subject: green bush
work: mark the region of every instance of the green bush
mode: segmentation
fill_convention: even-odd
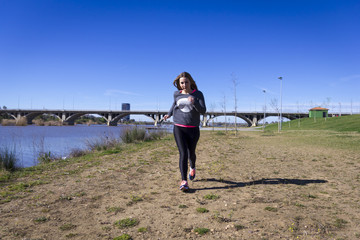
[[[10,171],[15,171],[18,160],[16,157],[15,149],[11,150],[7,148],[2,148],[4,149],[0,149],[0,169],[4,169]]]
[[[50,150],[49,152],[43,152],[39,153],[38,160],[38,161],[40,164],[44,164],[49,163],[55,160],[55,157],[51,154]]]

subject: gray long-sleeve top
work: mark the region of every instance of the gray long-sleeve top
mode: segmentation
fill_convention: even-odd
[[[168,113],[169,117],[173,116],[174,125],[193,126],[198,127],[200,124],[200,114],[205,114],[206,108],[204,97],[201,91],[195,89],[192,93],[188,94],[182,94],[181,91],[174,91],[174,102]],[[191,95],[194,99],[194,103],[189,102],[187,98]]]

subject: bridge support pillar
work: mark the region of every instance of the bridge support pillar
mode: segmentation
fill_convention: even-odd
[[[117,121],[115,117],[114,119],[112,113],[108,113],[110,114],[107,114],[106,121],[107,119],[107,126],[117,126]]]
[[[257,115],[253,115],[252,123],[252,127],[256,127],[258,124],[258,122]]]
[[[202,126],[205,127],[207,126],[207,116],[205,113],[203,116]]]
[[[155,119],[154,124],[154,126],[158,126],[157,125],[160,120],[160,115],[158,114],[152,117]]]

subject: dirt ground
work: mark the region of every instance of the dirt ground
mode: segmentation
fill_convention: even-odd
[[[127,233],[133,239],[360,239],[360,149],[350,145],[355,142],[359,142],[360,135],[316,132],[291,132],[283,133],[239,132],[237,136],[220,132],[202,131],[197,150],[197,174],[195,180],[188,183],[191,189],[187,194],[179,191],[180,176],[178,165],[178,152],[172,136],[159,141],[127,146],[126,149],[83,157],[79,160],[56,165],[48,170],[17,179],[17,183],[1,182],[0,227],[0,239],[113,239]],[[127,226],[119,224],[125,222]]]

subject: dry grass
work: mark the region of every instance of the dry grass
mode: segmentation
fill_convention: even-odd
[[[202,131],[197,151],[198,158],[196,179],[190,183],[191,192],[183,193],[178,190],[180,179],[177,148],[172,136],[159,141],[131,144],[119,153],[113,154],[93,154],[65,162],[58,162],[40,171],[35,169],[14,180],[2,177],[0,194],[1,206],[0,239],[69,239],[111,239],[126,234],[134,239],[194,239],[198,238],[211,239],[360,239],[360,209],[359,204],[360,194],[358,190],[360,186],[360,149],[352,143],[360,141],[360,134],[316,131],[305,131],[268,134],[260,132],[239,132],[237,136]],[[116,223],[136,218],[136,227],[128,226],[120,229]]]

